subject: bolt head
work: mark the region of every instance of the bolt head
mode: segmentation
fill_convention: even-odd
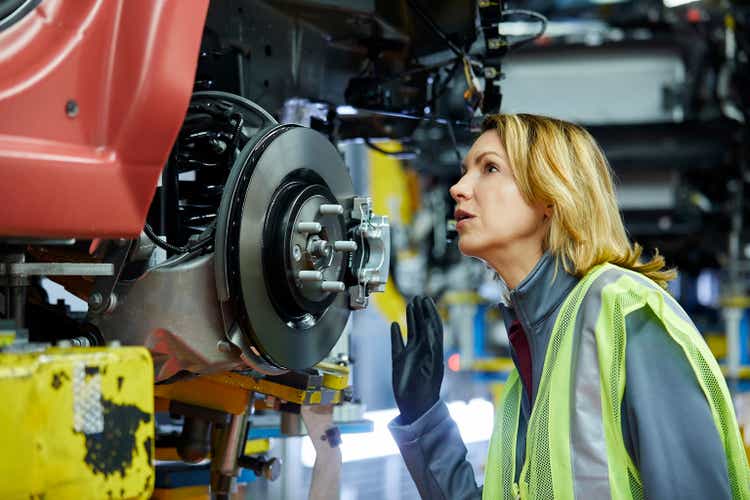
[[[96,307],[100,307],[103,303],[103,297],[101,293],[95,292],[89,297],[88,302],[89,306]]]
[[[275,481],[280,476],[282,463],[280,459],[273,457],[266,464],[263,469],[263,474],[265,478],[271,481]]]
[[[79,108],[77,102],[73,99],[71,99],[66,102],[65,108],[66,114],[69,118],[74,118],[78,115],[79,111]]]
[[[217,342],[217,348],[219,352],[225,353],[229,353],[233,350],[231,344],[227,341],[225,340],[221,340]]]
[[[293,253],[293,257],[295,261],[300,261],[302,256],[302,251],[300,246],[298,245],[294,245],[292,252]]]

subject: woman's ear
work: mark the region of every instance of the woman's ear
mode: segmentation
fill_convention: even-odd
[[[553,212],[554,207],[553,204],[548,204],[545,206],[544,213],[544,218],[547,219],[551,217]]]

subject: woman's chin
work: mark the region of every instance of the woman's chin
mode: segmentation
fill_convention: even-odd
[[[458,247],[461,252],[464,256],[471,257],[481,258],[480,252],[480,248],[476,245],[471,242],[469,238],[459,237]]]

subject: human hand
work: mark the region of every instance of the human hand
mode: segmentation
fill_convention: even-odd
[[[443,354],[443,332],[442,323],[432,298],[427,297],[414,297],[407,306],[407,342],[405,346],[398,322],[391,323],[392,358],[392,381],[395,400],[401,413],[401,423],[410,424],[432,407],[438,400],[444,371]]]

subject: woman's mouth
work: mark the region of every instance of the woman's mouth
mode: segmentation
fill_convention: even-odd
[[[465,218],[461,220],[457,221],[456,228],[457,231],[466,226],[473,218],[471,217],[469,218]]]
[[[474,215],[470,213],[459,209],[454,212],[454,217],[456,221],[456,228],[457,230],[462,227],[466,225],[469,221],[475,217]]]

